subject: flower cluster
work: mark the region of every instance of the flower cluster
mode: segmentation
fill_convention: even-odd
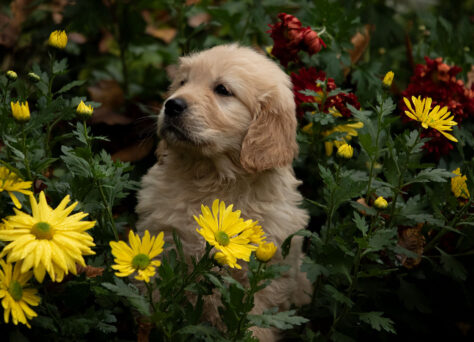
[[[305,51],[311,55],[319,52],[323,46],[326,47],[324,41],[319,37],[318,33],[314,31],[309,27],[303,27],[302,24],[295,16],[284,13],[279,13],[278,18],[282,21],[273,25],[269,25],[271,29],[268,31],[274,42],[271,52],[272,55],[279,59],[281,64],[286,67],[290,61],[298,61],[298,51]]]
[[[0,166],[0,192],[7,191],[11,199],[16,207],[21,209],[21,204],[18,199],[14,193],[15,192],[21,193],[27,195],[32,195],[32,193],[29,189],[33,186],[31,181],[23,181],[20,177],[10,170],[4,166]]]
[[[411,98],[412,96],[431,97],[433,106],[447,107],[453,115],[456,122],[461,123],[465,120],[474,117],[474,90],[466,88],[464,82],[456,77],[461,70],[458,66],[449,66],[440,58],[432,59],[425,57],[425,64],[418,64],[406,90],[401,93],[403,97]],[[453,144],[449,141],[438,131],[434,129],[430,129],[422,133],[422,137],[428,137],[432,139],[423,146],[425,150],[437,158],[447,154],[454,148]],[[400,104],[402,111],[407,109],[406,105],[402,100]]]
[[[68,273],[77,274],[77,265],[85,266],[83,255],[96,254],[90,249],[95,245],[91,236],[85,232],[95,226],[95,221],[82,221],[87,214],[80,212],[70,215],[78,203],[76,202],[67,207],[70,200],[68,195],[63,199],[56,209],[52,209],[47,203],[44,192],[39,193],[39,203],[33,196],[31,191],[27,191],[30,196],[31,215],[14,208],[15,214],[4,219],[0,231],[0,240],[8,242],[0,254],[0,296],[4,310],[4,321],[8,324],[10,315],[14,324],[22,323],[30,327],[28,320],[38,315],[29,307],[38,305],[40,301],[36,289],[28,288],[28,283],[34,274],[37,281],[42,283],[47,272],[52,281],[61,282]],[[14,185],[25,184],[31,186],[31,182],[22,182],[18,183],[12,183],[14,191],[21,191]]]
[[[201,209],[202,213],[199,217],[193,216],[201,229],[197,229],[197,232],[204,237],[207,242],[219,250],[214,256],[217,262],[223,265],[227,265],[233,268],[241,269],[241,267],[237,262],[238,259],[249,261],[251,253],[261,248],[257,256],[261,261],[268,261],[272,257],[276,250],[276,246],[272,243],[265,243],[266,238],[261,226],[259,226],[257,221],[245,220],[240,217],[241,211],[233,211],[233,205],[226,206],[224,202],[217,199],[213,202],[211,210],[208,206],[201,205]]]
[[[347,103],[360,110],[360,104],[355,94],[342,92],[324,99],[325,93],[328,93],[337,88],[333,78],[327,78],[324,71],[319,71],[313,67],[299,69],[297,73],[291,73],[291,80],[293,84],[293,89],[295,100],[297,107],[297,114],[300,119],[304,114],[307,109],[305,104],[310,103],[315,103],[322,104],[323,100],[324,100],[323,112],[328,113],[332,107],[344,117],[348,118],[352,116],[351,112],[347,107]],[[312,90],[321,96],[309,96],[300,92],[304,90]],[[322,82],[326,84],[325,89],[321,87]]]

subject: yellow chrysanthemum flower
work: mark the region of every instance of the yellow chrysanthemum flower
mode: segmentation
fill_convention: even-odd
[[[85,118],[91,117],[93,113],[93,109],[91,105],[86,105],[81,99],[81,101],[77,107],[76,109],[76,113]]]
[[[337,155],[343,158],[349,159],[352,158],[353,154],[353,149],[351,145],[346,144],[342,144],[339,148],[338,146]]]
[[[4,319],[5,323],[9,323],[10,314],[12,317],[12,321],[16,326],[19,322],[26,325],[31,329],[31,325],[27,321],[38,315],[29,306],[38,306],[40,302],[40,298],[37,294],[37,290],[33,288],[28,288],[28,282],[32,276],[32,272],[21,273],[21,263],[16,263],[14,267],[11,263],[5,263],[4,260],[0,260],[0,297],[2,300],[2,306],[4,309]]]
[[[59,49],[63,49],[66,47],[68,39],[66,34],[65,31],[61,30],[56,30],[51,33],[48,40],[48,45],[52,46]]]
[[[470,198],[470,194],[468,190],[466,182],[467,180],[467,176],[461,174],[460,168],[458,168],[452,172],[458,176],[451,178],[451,189],[456,198],[461,198],[468,199]]]
[[[268,242],[270,243],[264,243],[259,245],[258,249],[256,250],[256,254],[255,254],[257,259],[263,262],[266,262],[270,260],[274,255],[277,250],[277,246],[272,242]]]
[[[374,202],[375,207],[382,209],[387,208],[388,204],[388,202],[381,196],[379,196]]]
[[[30,117],[30,113],[29,106],[27,101],[20,103],[18,100],[16,103],[12,102],[11,103],[12,117],[19,122],[24,122],[29,121]]]
[[[265,242],[266,238],[265,233],[260,225],[259,226],[257,221],[253,221],[251,226],[248,228],[253,230],[253,234],[249,236],[249,238],[250,242],[255,244],[258,245]]]
[[[6,167],[0,166],[0,192],[7,191],[14,204],[17,208],[21,209],[21,204],[18,199],[14,193],[15,192],[21,193],[27,195],[32,195],[33,193],[29,190],[32,185],[32,181],[24,181],[18,177],[15,173],[11,171]]]
[[[450,116],[451,112],[448,112],[448,107],[446,106],[440,109],[439,105],[436,106],[431,110],[432,99],[428,97],[421,100],[420,95],[417,99],[412,95],[413,108],[409,100],[405,96],[403,100],[408,108],[404,113],[411,119],[421,122],[422,127],[426,129],[430,127],[438,131],[448,139],[454,142],[459,142],[455,137],[445,131],[451,131],[453,126],[458,124],[453,120],[454,116]]]
[[[390,87],[393,81],[394,77],[394,73],[391,71],[388,71],[384,77],[383,81],[383,85],[388,88],[389,87]]]
[[[8,229],[0,230],[0,240],[11,241],[4,249],[0,256],[7,255],[7,262],[14,262],[23,261],[21,268],[22,273],[26,272],[32,268],[36,279],[41,283],[47,271],[52,280],[60,282],[70,272],[76,275],[76,263],[86,267],[83,255],[96,254],[90,249],[95,245],[91,236],[85,232],[95,226],[95,221],[80,221],[89,214],[79,212],[69,216],[78,203],[76,202],[66,208],[70,200],[68,194],[54,210],[47,204],[44,192],[40,192],[38,203],[34,197],[30,196],[32,215],[14,209],[16,215],[8,217],[5,221]]]
[[[213,257],[216,262],[220,265],[224,266],[228,264],[228,260],[226,256],[221,252],[216,252]],[[236,268],[241,269],[241,266],[237,264],[236,263]]]
[[[139,273],[135,277],[135,279],[149,282],[151,277],[155,275],[156,271],[155,267],[158,267],[162,264],[160,260],[151,260],[162,253],[164,244],[163,235],[164,237],[163,231],[157,235],[150,238],[150,234],[148,230],[146,230],[141,241],[140,237],[132,231],[129,232],[129,245],[122,241],[111,241],[110,244],[115,259],[114,260],[116,264],[111,267],[116,270],[117,270],[116,275],[120,277],[126,277],[135,272]]]
[[[357,128],[358,129],[364,128],[364,124],[361,122],[357,122],[353,123],[339,125],[334,127],[329,130],[322,132],[322,135],[325,137],[337,132],[343,132],[348,134],[338,140],[332,141],[324,141],[326,155],[331,156],[333,152],[334,147],[338,148],[342,145],[351,141],[352,137],[358,136]],[[309,123],[301,129],[306,133],[311,134],[312,130],[313,123]],[[342,117],[342,115],[333,107],[329,109],[329,113],[335,117]]]
[[[206,241],[224,254],[227,260],[227,264],[232,268],[241,268],[237,263],[237,259],[241,259],[248,262],[251,254],[258,247],[250,244],[250,236],[255,236],[254,228],[257,223],[251,220],[244,221],[240,216],[240,210],[232,211],[233,205],[226,207],[224,202],[217,199],[212,203],[212,210],[207,206],[201,205],[202,216],[201,214],[198,219],[195,215],[194,218],[201,228],[196,230],[198,233],[203,236]]]

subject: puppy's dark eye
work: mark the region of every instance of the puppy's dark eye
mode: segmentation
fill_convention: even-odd
[[[224,85],[220,84],[218,84],[214,89],[215,92],[220,95],[225,96],[232,96],[232,94]]]
[[[186,82],[186,80],[182,80],[179,82],[179,86],[183,86]]]

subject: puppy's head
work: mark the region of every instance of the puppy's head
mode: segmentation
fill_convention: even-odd
[[[249,172],[256,172],[290,164],[297,152],[295,106],[289,78],[275,63],[251,49],[234,45],[223,45],[186,57],[181,58],[178,70],[170,87],[171,94],[165,103],[158,119],[158,127],[159,135],[166,140],[170,147],[189,148],[210,158],[224,154],[236,156],[243,168]]]

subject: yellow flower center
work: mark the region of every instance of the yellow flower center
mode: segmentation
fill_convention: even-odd
[[[230,242],[230,238],[229,237],[226,233],[222,231],[217,231],[219,232],[215,233],[215,238],[218,243],[223,246],[227,246]]]
[[[31,233],[36,236],[37,239],[44,239],[51,240],[53,236],[53,229],[49,223],[45,222],[37,222],[32,228]]]
[[[144,270],[145,269],[150,265],[150,259],[147,255],[140,253],[142,254],[137,254],[132,260],[132,266],[136,269]]]
[[[18,281],[14,280],[15,281],[12,281],[9,287],[8,291],[12,297],[15,301],[18,301],[22,299],[23,292],[22,287]]]

